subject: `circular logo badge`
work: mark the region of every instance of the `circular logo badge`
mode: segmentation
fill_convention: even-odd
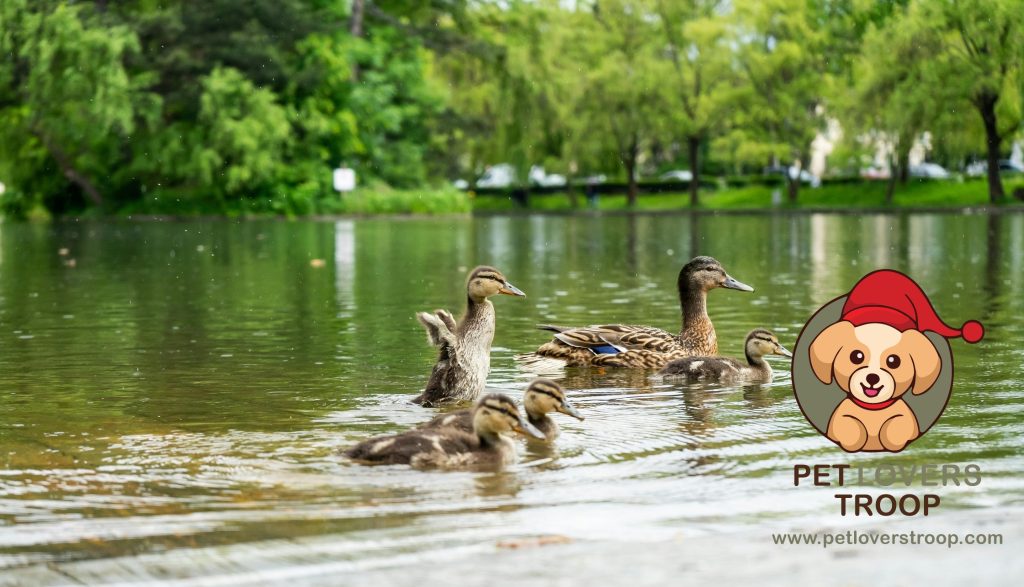
[[[796,399],[806,419],[820,432],[848,452],[875,451],[899,452],[931,428],[943,412],[951,394],[953,378],[953,356],[947,339],[935,332],[899,329],[883,321],[844,320],[850,296],[843,296],[830,302],[817,311],[803,328],[796,343],[792,363],[792,382]]]

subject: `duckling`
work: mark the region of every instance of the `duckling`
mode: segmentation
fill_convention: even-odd
[[[762,358],[766,355],[777,355],[792,357],[792,353],[780,344],[777,337],[767,329],[759,328],[750,332],[746,338],[745,345],[746,363],[727,357],[692,357],[672,360],[658,374],[667,380],[716,381],[727,383],[738,382],[771,382],[773,375],[772,367]]]
[[[542,440],[545,435],[522,417],[516,404],[511,398],[502,394],[486,394],[472,411],[472,432],[453,427],[422,428],[410,430],[400,434],[369,439],[345,451],[345,456],[361,464],[408,464],[418,468],[443,468],[498,467],[514,463],[517,459],[515,443],[504,435],[514,432]]]
[[[558,423],[547,415],[552,412],[559,412],[581,420],[585,420],[569,402],[561,385],[551,380],[539,378],[532,381],[525,391],[523,404],[527,415],[527,421],[543,433],[547,441],[555,440],[560,431]],[[471,409],[465,409],[438,416],[419,427],[420,429],[455,428],[466,431],[472,430],[473,417]]]
[[[751,292],[753,288],[732,278],[715,258],[699,255],[682,267],[677,282],[682,314],[681,332],[677,336],[658,328],[617,324],[572,328],[544,325],[538,328],[555,332],[554,339],[540,347],[537,351],[517,357],[525,369],[543,372],[549,369],[565,366],[607,366],[652,369],[661,368],[671,360],[691,356],[717,355],[718,349],[716,332],[706,310],[707,293],[712,289],[723,288]]]
[[[524,297],[526,294],[511,284],[499,270],[488,266],[480,266],[471,271],[467,280],[467,311],[458,324],[447,310],[439,309],[432,314],[425,312],[417,313],[417,318],[427,331],[428,341],[439,348],[439,355],[425,389],[412,402],[428,407],[474,400],[483,392],[490,365],[490,351],[495,329],[495,314],[493,305],[488,298],[500,294]]]

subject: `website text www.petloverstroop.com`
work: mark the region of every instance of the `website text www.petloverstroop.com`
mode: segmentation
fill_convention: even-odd
[[[772,542],[777,545],[792,545],[819,546],[826,549],[832,546],[901,545],[935,545],[950,548],[960,545],[989,545],[998,546],[1003,544],[1003,534],[996,533],[918,532],[914,531],[900,532],[889,532],[849,530],[837,532],[798,533],[772,533]]]

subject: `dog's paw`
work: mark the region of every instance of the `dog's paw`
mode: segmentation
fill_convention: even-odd
[[[902,415],[891,418],[882,424],[879,433],[879,440],[881,444],[887,451],[896,452],[901,451],[911,441],[917,436],[916,426],[909,417]]]
[[[868,435],[866,427],[857,419],[850,416],[842,416],[834,421],[830,427],[829,433],[829,437],[847,452],[856,452],[862,449],[868,441]]]

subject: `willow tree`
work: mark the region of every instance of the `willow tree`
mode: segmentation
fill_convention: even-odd
[[[1005,197],[998,164],[1005,139],[1019,131],[1022,117],[1022,105],[1019,95],[1024,67],[1021,60],[1024,53],[1024,11],[1019,0],[979,0],[970,4],[950,0],[914,1],[901,24],[913,34],[915,42],[935,48],[929,58],[918,64],[928,87],[946,92],[972,107],[980,117],[985,134],[988,185],[990,201],[994,203]]]
[[[829,79],[821,51],[824,46],[823,34],[817,25],[809,3],[804,0],[746,0],[735,4],[735,27],[733,41],[743,81],[740,87],[742,97],[732,117],[732,138],[738,159],[750,162],[775,160],[787,165],[795,161],[803,170],[809,162],[811,142],[824,122],[821,110],[823,96],[827,90]],[[794,204],[798,198],[800,177],[787,172],[785,176],[789,201]]]
[[[672,109],[674,125],[685,141],[692,178],[689,188],[690,206],[699,204],[700,154],[706,142],[721,132],[734,103],[736,80],[728,31],[728,18],[723,14],[725,1],[721,0],[695,0],[677,1],[657,0],[657,12],[674,74],[673,95],[678,106]]]
[[[609,0],[595,4],[590,19],[584,20],[585,42],[581,42],[581,61],[565,65],[580,69],[582,89],[575,106],[580,120],[589,130],[586,134],[589,140],[610,142],[626,175],[628,206],[636,206],[638,194],[638,176],[641,152],[656,138],[663,135],[669,124],[665,79],[670,75],[668,64],[662,55],[663,45],[657,26],[644,2],[625,0]]]

